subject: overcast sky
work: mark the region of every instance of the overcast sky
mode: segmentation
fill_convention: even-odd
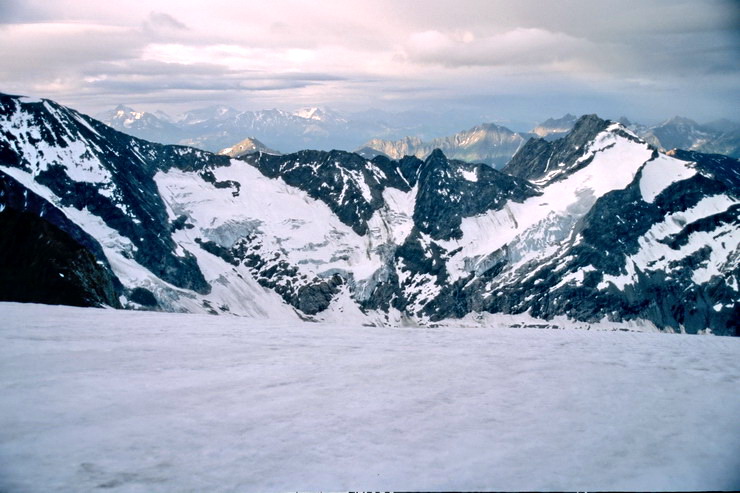
[[[145,110],[162,109],[172,113],[213,104],[227,104],[240,109],[293,108],[322,105],[344,111],[375,109],[395,111],[423,109],[450,111],[480,119],[504,123],[537,121],[566,113],[594,113],[613,118],[623,115],[649,123],[678,114],[705,121],[723,117],[737,119],[740,97],[740,0],[530,0],[318,1],[158,0],[113,2],[97,0],[0,0],[0,92],[48,97],[92,114],[121,103]]]

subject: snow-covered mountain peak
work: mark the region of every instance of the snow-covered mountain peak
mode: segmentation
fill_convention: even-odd
[[[302,108],[292,113],[301,118],[317,120],[322,121],[325,117],[325,115],[320,108],[316,107],[311,107],[307,108]]]
[[[120,114],[133,113],[136,111],[135,110],[128,106],[122,104],[118,104],[114,109],[115,114]]]
[[[305,119],[318,121],[328,123],[345,123],[347,120],[335,112],[329,109],[316,107],[308,107],[295,110],[292,115]]]
[[[601,119],[595,115],[584,115],[576,121],[571,131],[563,137],[550,141],[539,138],[532,138],[521,148],[503,170],[506,173],[535,182],[539,185],[545,185],[561,179],[578,170],[589,165],[597,154],[603,152],[620,143],[620,149],[637,148],[644,150],[649,147],[632,132],[619,123]]]

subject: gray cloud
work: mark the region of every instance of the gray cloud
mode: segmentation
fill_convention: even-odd
[[[91,0],[51,2],[44,0],[0,1],[0,45],[13,48],[0,51],[0,90],[52,97],[94,112],[119,102],[161,105],[163,109],[200,102],[234,104],[252,108],[320,104],[357,109],[373,106],[392,111],[441,105],[477,118],[482,114],[508,119],[540,119],[568,112],[630,113],[630,117],[659,119],[670,114],[683,113],[696,118],[735,117],[731,101],[737,101],[740,51],[740,3],[730,0],[654,0],[588,1],[495,0],[419,1],[405,0],[294,2],[278,0],[268,3],[213,0],[207,6],[171,0],[116,4]]]
[[[161,12],[150,12],[148,20],[148,24],[157,28],[181,30],[186,31],[190,29],[183,23],[179,21],[172,16],[168,14]]]

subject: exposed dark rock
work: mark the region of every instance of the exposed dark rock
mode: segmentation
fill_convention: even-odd
[[[108,268],[88,250],[59,228],[42,218],[30,212],[25,212],[6,206],[0,213],[0,301],[10,301],[79,306],[110,306],[120,308],[118,297],[120,290],[118,281]]]
[[[586,166],[590,163],[586,160],[577,163],[578,159],[582,156],[586,147],[592,142],[595,137],[609,126],[610,122],[599,118],[595,115],[585,115],[578,119],[573,128],[566,136],[551,142],[544,139],[532,138],[517,152],[511,160],[501,171],[513,176],[531,181],[536,181],[546,176],[548,170],[558,168],[565,172],[558,175],[557,180],[565,177],[567,172],[573,172]]]
[[[140,287],[136,287],[128,294],[128,299],[133,302],[148,308],[154,308],[158,306],[156,298],[152,292],[145,288]]]
[[[281,156],[262,154],[244,156],[243,159],[257,168],[266,176],[273,178],[281,177],[287,184],[305,191],[311,197],[327,204],[340,220],[362,236],[367,232],[367,222],[383,203],[382,191],[388,187],[404,190],[409,190],[408,183],[401,175],[397,167],[386,160],[381,159],[372,162],[381,173],[375,173],[368,167],[368,161],[355,154],[339,151],[302,151],[297,153]]]
[[[462,218],[469,217],[491,210],[499,210],[510,200],[521,202],[527,198],[538,194],[537,189],[524,180],[512,177],[484,165],[471,165],[458,161],[448,160],[440,150],[435,150],[417,170],[417,182],[419,186],[414,213],[414,221],[420,231],[429,234],[436,239],[460,238],[461,234],[460,226]],[[461,172],[475,176],[475,181],[468,180]]]

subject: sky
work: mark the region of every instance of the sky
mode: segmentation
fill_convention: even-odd
[[[720,118],[737,119],[740,97],[740,2],[735,0],[515,0],[384,0],[322,1],[159,0],[112,2],[93,0],[0,0],[0,92],[50,98],[93,115],[121,103],[146,111],[163,110],[172,114],[217,103],[247,110],[320,106],[350,113],[371,110],[446,113],[470,119],[471,125],[485,121],[522,125],[569,113],[595,113],[607,118],[626,117],[649,124],[680,114],[704,122]]]

